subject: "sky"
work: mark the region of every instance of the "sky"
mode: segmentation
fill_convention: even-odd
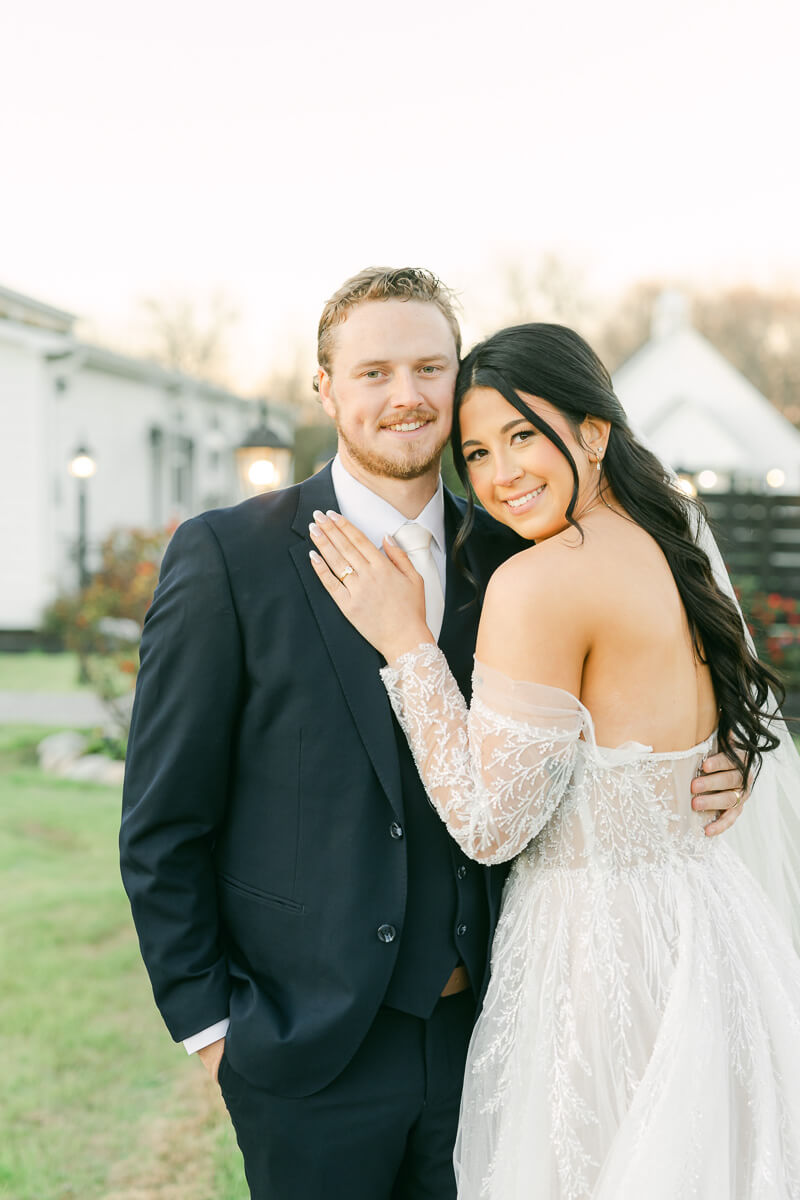
[[[460,293],[468,340],[490,330],[501,308],[503,268],[554,253],[580,269],[589,287],[610,297],[638,278],[685,279],[704,287],[741,280],[800,287],[800,157],[797,153],[799,8],[797,0],[549,0],[459,0],[431,0],[265,3],[150,0],[119,6],[105,0],[34,0],[4,7],[0,28],[0,283],[79,314],[92,336],[132,349],[142,335],[141,300],[225,297],[240,315],[230,334],[232,383],[247,392],[312,344],[322,303],[347,277],[367,264],[428,266]]]

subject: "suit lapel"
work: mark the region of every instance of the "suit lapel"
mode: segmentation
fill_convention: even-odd
[[[357,729],[380,782],[398,818],[403,819],[402,789],[395,733],[388,698],[378,673],[384,659],[353,628],[324,590],[307,557],[312,546],[307,532],[315,509],[325,510],[338,507],[329,467],[299,486],[299,504],[292,528],[299,540],[290,547],[290,553],[332,662]]]

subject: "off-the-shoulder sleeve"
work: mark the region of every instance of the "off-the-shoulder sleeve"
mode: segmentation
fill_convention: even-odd
[[[427,643],[401,656],[392,667],[383,668],[381,675],[395,713],[406,736],[430,800],[465,854],[487,864],[503,862],[517,855],[544,826],[562,798],[572,776],[577,745],[584,722],[584,710],[575,698],[559,689],[511,679],[476,662],[472,704],[469,711],[440,649]]]

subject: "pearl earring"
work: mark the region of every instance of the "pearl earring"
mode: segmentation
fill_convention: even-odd
[[[596,464],[596,469],[598,473],[601,471],[602,449],[598,449],[595,460]]]

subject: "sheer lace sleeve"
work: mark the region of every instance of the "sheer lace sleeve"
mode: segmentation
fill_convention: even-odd
[[[450,832],[467,855],[488,864],[503,862],[517,855],[546,823],[561,799],[572,776],[576,749],[585,714],[577,699],[562,690],[511,679],[476,662],[472,706],[469,711],[441,651],[431,643],[408,652],[380,672],[394,711],[406,736],[428,795]]]

